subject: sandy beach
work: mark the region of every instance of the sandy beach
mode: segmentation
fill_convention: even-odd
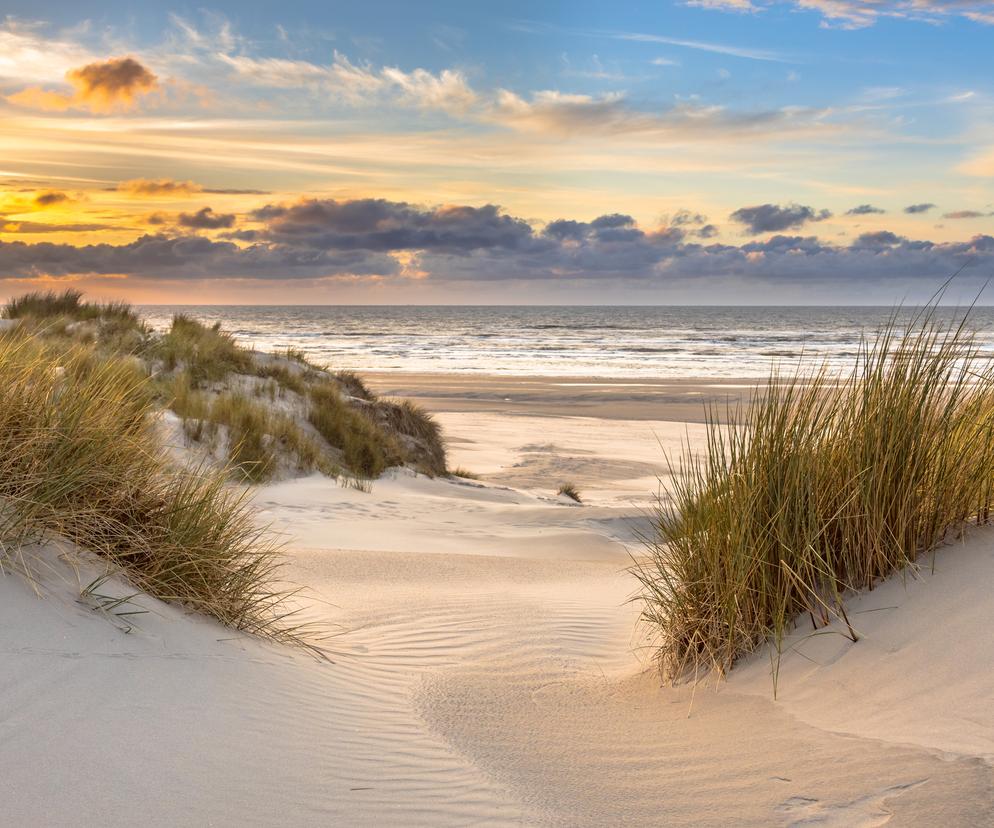
[[[936,557],[936,566],[905,585],[897,578],[858,600],[851,610],[863,637],[856,645],[837,635],[791,640],[774,701],[768,655],[756,654],[720,685],[665,687],[654,668],[627,569],[665,467],[664,452],[701,437],[701,425],[680,422],[683,400],[660,406],[658,398],[714,386],[646,383],[644,392],[600,384],[567,393],[558,384],[376,377],[377,389],[403,391],[431,406],[448,435],[451,464],[478,473],[480,480],[437,480],[394,469],[363,493],[317,475],[258,487],[253,497],[259,520],[271,523],[287,539],[288,579],[303,586],[304,615],[331,630],[327,661],[239,635],[141,595],[129,599],[147,613],[117,620],[74,599],[70,584],[87,579],[53,557],[39,598],[22,578],[0,578],[5,617],[0,643],[7,668],[0,689],[6,716],[0,758],[10,824],[131,824],[137,813],[145,824],[448,825],[985,825],[994,820],[994,729],[990,587],[994,586],[994,532],[983,529]],[[574,481],[585,498],[582,506],[554,493],[562,480]],[[571,392],[583,416],[550,416]],[[129,596],[134,590],[111,581],[101,589]],[[601,417],[595,395],[608,386]]]

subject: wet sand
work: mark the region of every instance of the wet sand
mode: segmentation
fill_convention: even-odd
[[[363,375],[374,392],[386,396],[412,398],[430,411],[463,412],[518,413],[553,416],[584,416],[605,419],[651,420],[673,422],[703,422],[705,404],[716,406],[719,413],[728,405],[747,402],[758,381],[754,379],[723,379],[717,380],[673,379],[669,380],[566,377],[538,377],[466,374],[390,373],[369,372]]]

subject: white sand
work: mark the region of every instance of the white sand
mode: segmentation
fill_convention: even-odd
[[[852,605],[863,639],[854,645],[826,636],[810,639],[785,658],[775,703],[766,662],[757,656],[719,689],[664,688],[646,667],[625,567],[663,460],[657,438],[673,449],[685,433],[681,424],[471,412],[439,415],[452,439],[452,463],[485,475],[487,483],[452,482],[394,473],[363,494],[315,477],[264,487],[255,496],[260,519],[271,521],[290,540],[290,578],[310,588],[308,616],[337,626],[332,664],[245,638],[141,596],[133,600],[151,613],[132,617],[133,631],[76,601],[79,589],[50,577],[40,600],[17,575],[0,579],[0,773],[4,823],[23,825],[480,825],[994,825],[994,550],[994,531],[978,531],[967,545],[940,553],[937,575],[910,584],[889,583]],[[553,496],[562,479],[573,480],[587,496],[583,507]]]

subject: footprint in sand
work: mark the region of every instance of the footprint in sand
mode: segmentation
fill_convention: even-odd
[[[884,805],[887,799],[895,797],[926,783],[927,778],[906,784],[890,786],[871,794],[844,803],[832,803],[801,796],[790,797],[774,810],[784,818],[784,824],[792,828],[800,828],[804,826],[824,826],[828,828],[874,828],[888,823],[893,815]]]

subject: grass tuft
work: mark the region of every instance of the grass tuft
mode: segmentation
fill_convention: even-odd
[[[633,569],[641,584],[642,618],[656,632],[659,662],[670,679],[714,670],[723,675],[740,656],[769,641],[779,654],[783,638],[799,620],[817,629],[837,619],[854,642],[859,636],[844,613],[844,597],[905,569],[971,524],[988,521],[994,493],[994,371],[966,328],[966,316],[952,324],[940,323],[934,306],[917,313],[906,327],[899,327],[896,314],[872,341],[864,342],[850,373],[838,378],[821,369],[782,377],[775,371],[748,408],[707,409],[707,447],[700,455],[686,448],[666,497],[659,504],[647,555]]]
[[[577,503],[582,503],[582,500],[580,492],[574,484],[570,482],[565,482],[559,485],[557,492],[558,495],[565,496]]]
[[[232,335],[222,330],[219,323],[209,326],[183,314],[178,314],[173,319],[169,331],[155,343],[151,354],[162,362],[166,371],[185,370],[195,384],[222,380],[232,373],[253,373],[253,359],[250,351],[237,345]]]
[[[30,318],[39,319],[64,317],[74,321],[105,320],[114,320],[136,324],[139,320],[130,305],[120,302],[113,302],[104,304],[84,302],[81,291],[68,289],[60,293],[50,291],[29,293],[12,299],[3,307],[3,318],[14,319]]]
[[[152,421],[154,386],[134,359],[109,357],[81,344],[62,347],[31,337],[0,337],[0,550],[20,548],[29,543],[61,536],[114,563],[138,587],[164,600],[180,602],[231,627],[279,640],[297,640],[297,631],[286,622],[285,602],[289,595],[274,587],[280,564],[278,544],[254,523],[244,493],[229,489],[223,472],[178,470],[171,465]]]

